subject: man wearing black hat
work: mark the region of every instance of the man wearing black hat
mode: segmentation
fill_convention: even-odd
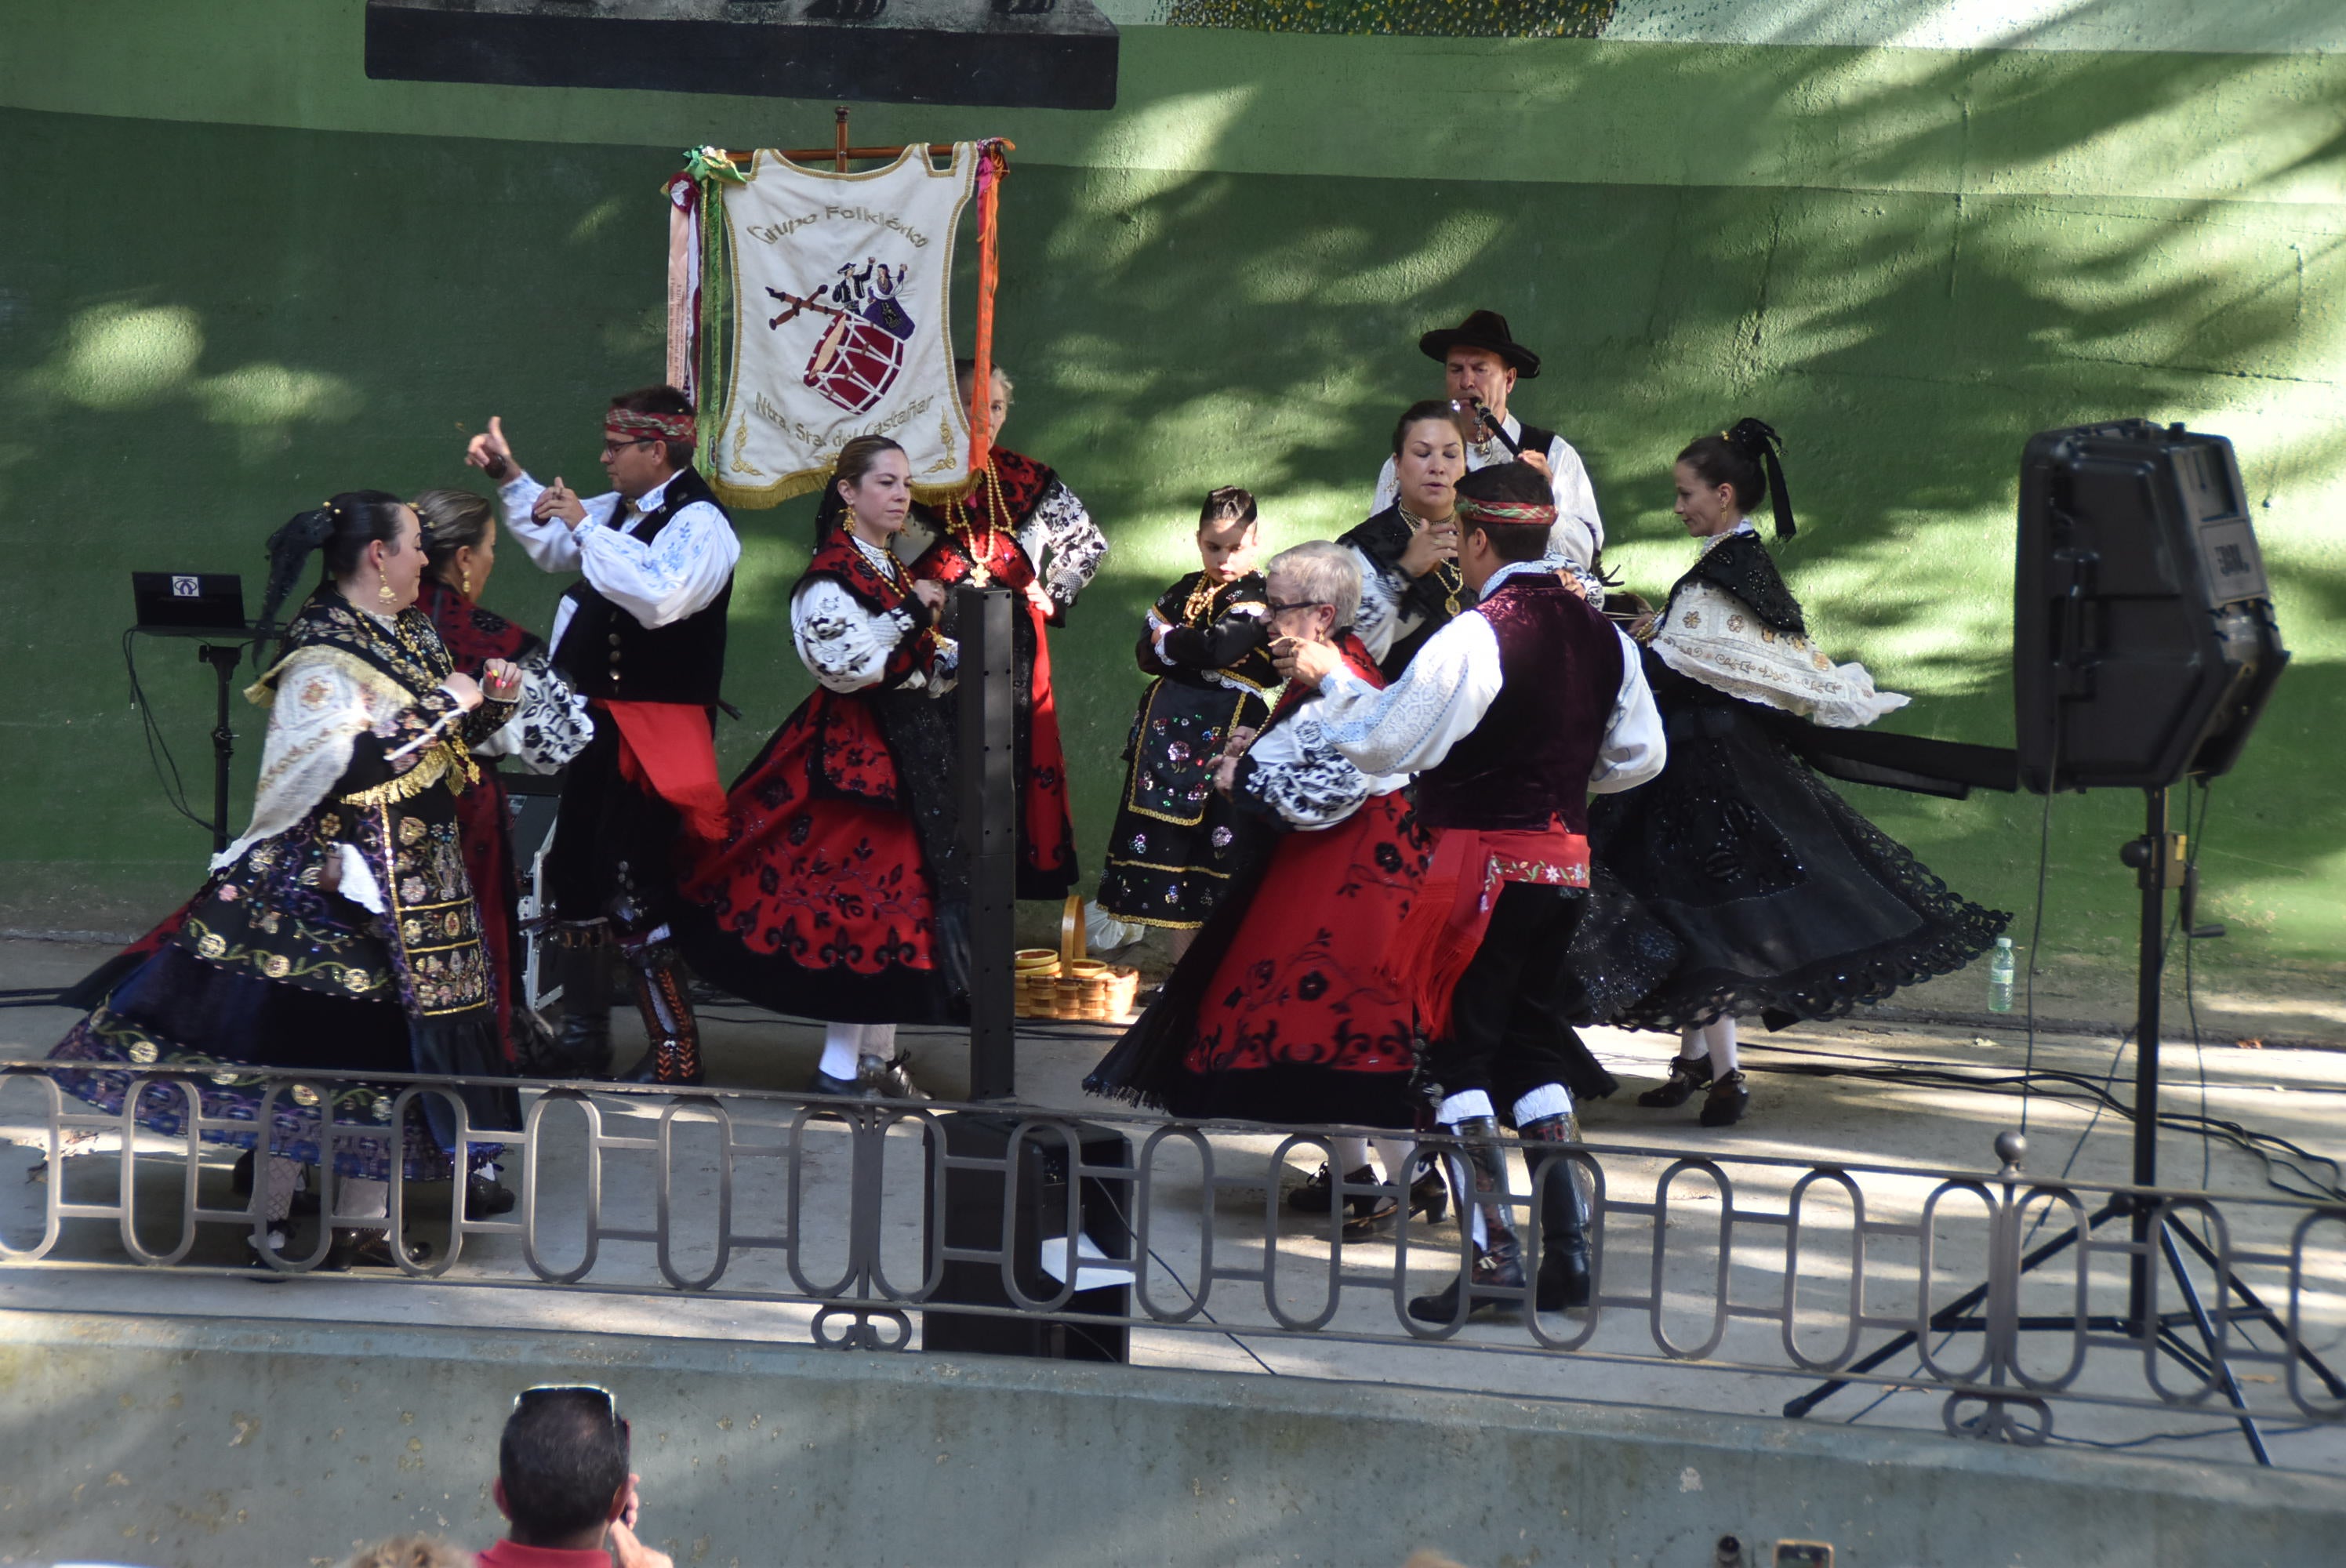
[[[1470,443],[1465,455],[1469,471],[1519,459],[1547,475],[1558,514],[1545,558],[1552,569],[1569,569],[1590,593],[1602,595],[1595,573],[1605,535],[1587,470],[1577,452],[1556,432],[1525,425],[1508,411],[1509,397],[1518,379],[1535,379],[1540,372],[1540,356],[1513,340],[1505,317],[1478,309],[1458,326],[1428,331],[1419,340],[1422,351],[1444,366],[1447,396],[1471,411],[1478,406],[1488,417],[1476,423],[1481,439]],[[1389,458],[1381,471],[1371,514],[1394,505],[1400,498],[1395,462]]]

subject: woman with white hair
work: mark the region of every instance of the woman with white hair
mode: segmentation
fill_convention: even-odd
[[[1379,972],[1388,943],[1415,898],[1432,848],[1402,794],[1407,776],[1367,776],[1335,751],[1315,718],[1316,692],[1294,687],[1244,752],[1225,755],[1214,779],[1250,821],[1278,836],[1265,853],[1251,854],[1155,1002],[1085,1083],[1089,1092],[1163,1108],[1180,1117],[1409,1129],[1416,1125],[1416,1018],[1411,1003]],[[1270,624],[1276,638],[1334,645],[1361,679],[1382,687],[1376,664],[1350,625],[1362,590],[1355,553],[1335,543],[1313,542],[1282,552],[1267,565]],[[1400,1182],[1392,1177],[1379,1189],[1346,1195],[1347,1235],[1363,1235],[1400,1207]],[[1337,1139],[1336,1161],[1352,1183],[1373,1186],[1366,1138]],[[1438,1176],[1411,1188],[1410,1206],[1438,1220],[1447,1199]],[[1411,1170],[1408,1139],[1377,1140],[1389,1174]],[[1316,1207],[1325,1212],[1331,1190],[1322,1183]]]

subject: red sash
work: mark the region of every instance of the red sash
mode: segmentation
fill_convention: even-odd
[[[1382,971],[1403,995],[1413,997],[1431,1037],[1447,1035],[1454,993],[1480,947],[1504,883],[1513,881],[1586,889],[1589,884],[1589,852],[1586,839],[1553,820],[1545,830],[1483,831],[1468,829],[1442,829],[1421,895],[1388,947]]]
[[[617,725],[620,743],[619,764],[621,777],[673,805],[681,816],[684,831],[693,839],[713,843],[723,840],[728,830],[726,796],[719,779],[709,711],[688,704],[626,701],[596,701],[592,708]]]

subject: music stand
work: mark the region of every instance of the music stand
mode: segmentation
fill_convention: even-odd
[[[214,751],[213,853],[224,852],[230,842],[229,797],[233,737],[230,723],[232,675],[246,648],[261,640],[263,634],[245,621],[240,577],[235,574],[132,573],[137,621],[132,630],[140,635],[196,639],[199,660],[212,667],[217,677],[216,723],[211,737]]]

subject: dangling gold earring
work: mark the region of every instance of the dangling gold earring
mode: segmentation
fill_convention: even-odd
[[[460,573],[460,593],[469,598],[472,594],[472,582],[468,571]]]
[[[387,607],[394,606],[396,602],[396,596],[389,585],[386,577],[379,578],[378,598],[381,604]]]

